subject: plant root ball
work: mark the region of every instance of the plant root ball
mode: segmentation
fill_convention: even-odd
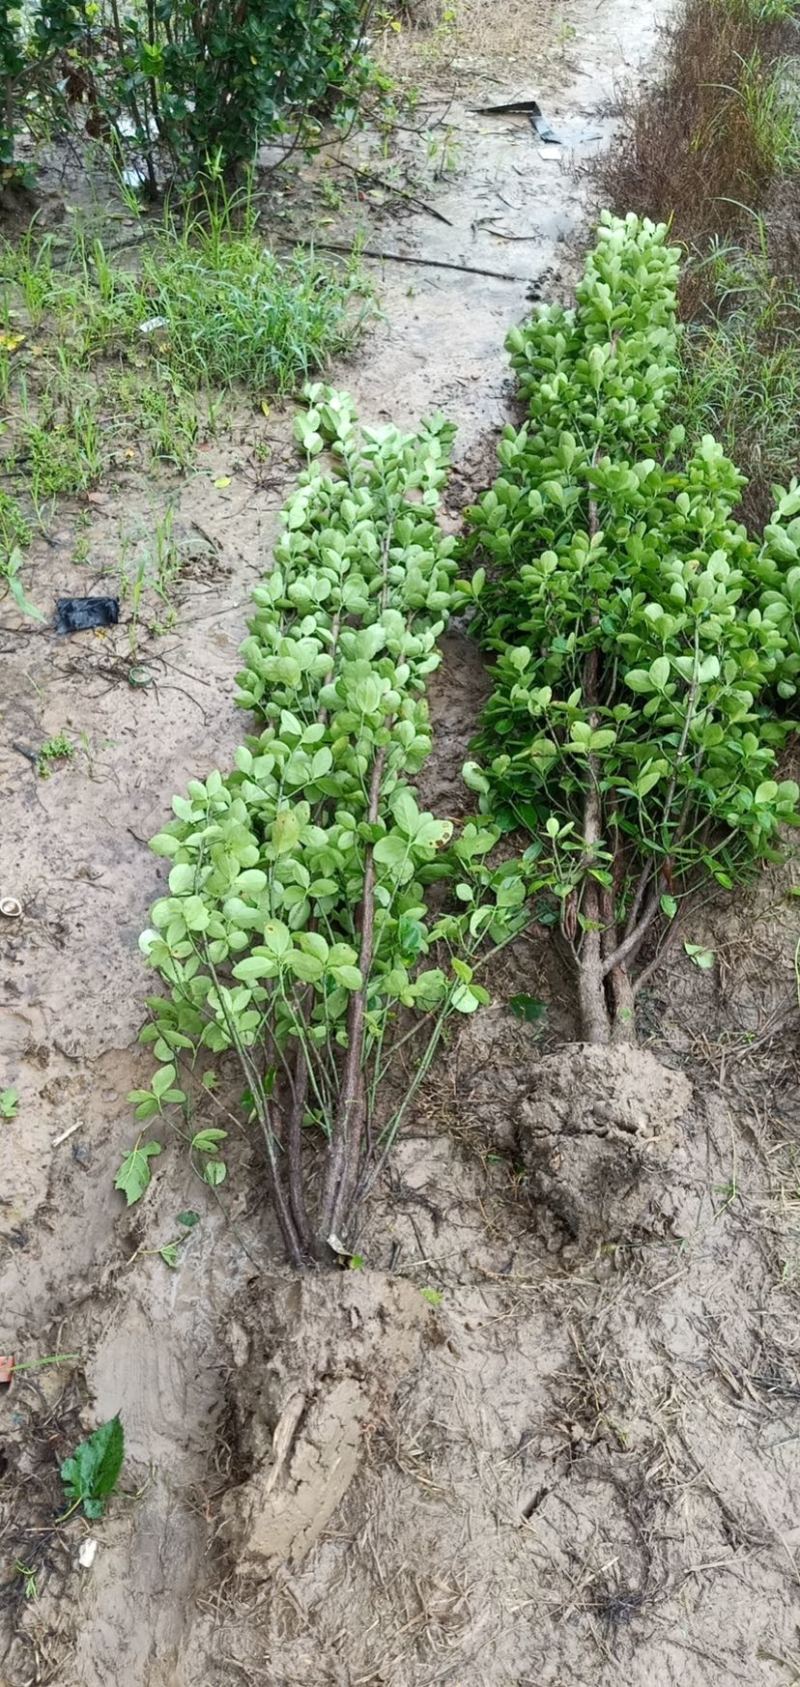
[[[634,1231],[652,1229],[657,1220],[657,1197],[664,1183],[664,1166],[678,1144],[680,1121],[690,1108],[692,1090],[683,1074],[665,1068],[648,1052],[627,1046],[599,1047],[569,1043],[533,1068],[517,1113],[518,1145],[534,1200],[544,1203],[561,1221],[581,1251],[594,1249],[598,1244],[628,1238]]]

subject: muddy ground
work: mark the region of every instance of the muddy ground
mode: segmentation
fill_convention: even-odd
[[[75,1359],[18,1375],[1,1400],[0,1675],[1,1687],[256,1687],[593,1687],[800,1683],[800,1380],[797,1281],[800,1259],[798,1036],[790,869],[769,875],[757,892],[703,907],[689,934],[717,956],[707,973],[676,952],[641,1004],[641,1052],[598,1058],[577,1046],[568,985],[538,928],[507,953],[493,981],[494,1005],[464,1027],[440,1058],[363,1222],[364,1272],[295,1282],[279,1266],[257,1150],[241,1135],[219,1200],[195,1180],[180,1142],[168,1139],[143,1203],[126,1214],[112,1179],[135,1134],[126,1094],[149,1073],[136,1039],[148,986],[136,945],[162,871],[145,846],[188,776],[228,765],[244,725],[231,700],[250,587],[268,563],[278,507],[294,470],[287,415],[266,419],[243,415],[188,481],[155,481],[123,466],[88,509],[88,563],[74,560],[84,505],[34,551],[28,589],[35,602],[114,584],[125,524],[150,524],[171,499],[186,563],[175,625],[166,633],[137,632],[136,656],[155,682],[130,686],[131,626],[66,642],[3,613],[1,895],[20,898],[23,919],[2,925],[1,1083],[19,1090],[19,1115],[0,1124],[0,1351]],[[512,280],[375,261],[383,316],[337,379],[355,392],[365,418],[410,422],[438,406],[459,424],[451,514],[485,482],[512,396],[501,345],[531,295],[567,289],[587,209],[580,163],[612,125],[614,86],[652,53],[655,19],[628,0],[545,8],[516,0],[512,32],[496,29],[496,5],[471,2],[449,34],[404,39],[391,52],[459,142],[426,199],[449,220],[352,196],[326,224],[334,240],[360,220],[371,248],[501,271]],[[431,691],[437,738],[424,795],[447,813],[466,808],[458,775],[486,677],[464,635],[453,632]],[[61,1500],[55,1469],[83,1431],[120,1410],[127,1435],[125,1490],[102,1523],[53,1526]],[[523,123],[475,117],[469,107],[533,91],[566,145],[546,148]],[[44,781],[26,755],[64,728],[81,748]],[[187,1207],[202,1214],[173,1273],[157,1254]],[[543,1022],[520,1026],[505,1004],[521,988],[548,1003]],[[90,1570],[77,1560],[88,1535],[100,1542]]]

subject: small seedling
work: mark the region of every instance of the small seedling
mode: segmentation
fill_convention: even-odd
[[[38,1599],[37,1571],[32,1567],[17,1560],[14,1566],[15,1572],[23,1578],[23,1594],[25,1599],[32,1601]]]
[[[17,1116],[19,1105],[18,1092],[13,1088],[8,1088],[0,1091],[0,1119],[10,1120]]]
[[[97,1519],[104,1515],[107,1501],[116,1490],[124,1457],[124,1431],[118,1414],[97,1428],[61,1465],[60,1473],[66,1496],[71,1503],[70,1511],[82,1506],[86,1518]]]
[[[739,1198],[740,1192],[735,1173],[727,1183],[714,1186],[716,1194],[721,1197],[721,1203],[716,1210],[716,1216],[720,1216],[732,1206]]]
[[[71,760],[76,752],[76,744],[62,731],[44,742],[40,747],[37,753],[37,766],[40,777],[45,778],[49,777],[52,763]]]
[[[203,1179],[210,1187],[219,1187],[227,1178],[227,1164],[216,1156],[219,1145],[226,1139],[228,1133],[224,1129],[214,1128],[206,1128],[196,1133],[191,1142],[191,1150],[206,1157],[200,1173]]]
[[[423,1299],[431,1306],[435,1308],[442,1304],[444,1297],[443,1292],[431,1287],[423,1287],[420,1291]]]
[[[155,1140],[142,1144],[140,1139],[134,1147],[124,1158],[115,1179],[114,1188],[125,1194],[127,1206],[131,1206],[140,1200],[151,1180],[150,1160],[162,1152],[162,1145]]]
[[[186,1102],[185,1092],[175,1086],[176,1070],[174,1063],[169,1063],[159,1069],[156,1073],[150,1090],[136,1090],[129,1092],[128,1100],[135,1103],[135,1118],[143,1120],[162,1113],[164,1105]]]
[[[44,621],[45,616],[26,596],[21,579],[22,555],[19,549],[14,549],[0,567],[0,581],[5,581],[15,605],[21,612],[38,621]]]

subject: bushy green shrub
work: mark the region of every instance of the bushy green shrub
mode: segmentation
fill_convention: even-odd
[[[145,1033],[162,1065],[151,1090],[135,1095],[140,1119],[185,1096],[177,1081],[177,1065],[235,1050],[266,1145],[272,1195],[289,1255],[296,1263],[340,1250],[372,1159],[386,1152],[427,1065],[447,1014],[473,1012],[488,996],[473,974],[477,950],[504,942],[524,921],[525,886],[517,865],[487,866],[497,831],[469,823],[454,837],[452,824],[421,811],[408,780],[420,770],[431,748],[425,682],[439,661],[438,640],[456,601],[454,543],[436,525],[436,507],[452,433],[440,419],[413,436],[391,428],[359,431],[346,398],[317,387],[297,430],[311,463],[286,507],[274,568],[254,592],[255,611],[239,677],[239,703],[261,717],[262,729],[239,748],[233,774],[212,773],[173,801],[175,817],[151,846],[170,861],[169,893],[156,904],[141,947],[169,987],[169,996],[150,999],[153,1021]],[[384,1094],[402,1010],[428,1016],[411,1082],[389,1106]],[[315,1126],[326,1149],[321,1193],[312,1216],[304,1172],[303,1125]],[[333,446],[339,467],[328,473],[317,462],[326,442]]]
[[[366,0],[237,0],[160,0],[123,10],[115,0],[43,0],[30,15],[24,8],[0,3],[0,76],[4,97],[0,122],[0,166],[12,169],[15,127],[31,102],[53,120],[63,119],[72,104],[88,114],[88,132],[107,141],[118,158],[143,159],[148,188],[155,194],[165,168],[185,179],[201,173],[209,163],[224,175],[253,160],[258,145],[267,137],[289,130],[310,113],[354,102],[370,73],[362,45]]]
[[[604,216],[572,310],[546,306],[508,341],[530,417],[521,428],[507,427],[499,449],[502,475],[469,515],[468,552],[491,565],[474,578],[480,638],[497,659],[477,746],[482,760],[466,771],[489,811],[506,827],[524,826],[533,837],[527,853],[534,887],[556,896],[561,930],[576,968],[585,1036],[598,1041],[631,1027],[635,960],[640,980],[651,974],[654,925],[677,930],[683,901],[704,880],[730,887],[778,851],[780,823],[797,819],[798,786],[777,776],[776,759],[789,725],[774,710],[794,683],[800,569],[787,573],[786,561],[798,555],[793,520],[800,495],[789,493],[761,551],[733,515],[742,479],[710,435],[687,455],[681,429],[669,430],[669,407],[679,376],[675,307],[679,260],[662,224]]]

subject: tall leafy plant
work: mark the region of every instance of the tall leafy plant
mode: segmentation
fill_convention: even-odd
[[[12,164],[15,129],[34,95],[39,109],[60,120],[71,103],[87,113],[87,133],[106,142],[118,159],[140,164],[152,195],[168,173],[186,179],[211,170],[228,177],[240,166],[253,162],[259,143],[271,135],[299,133],[308,115],[355,101],[370,71],[362,43],[371,0],[191,0],[146,0],[139,6],[124,8],[118,0],[41,0],[36,9],[0,4],[0,63],[4,100],[0,121],[0,166]]]
[[[687,454],[681,429],[669,429],[669,408],[679,377],[676,295],[679,256],[661,224],[604,216],[572,309],[547,305],[508,341],[529,416],[522,428],[507,427],[499,449],[501,476],[469,515],[467,551],[488,563],[473,579],[479,637],[495,658],[493,687],[477,739],[481,760],[465,770],[485,807],[505,828],[524,827],[532,837],[526,853],[533,890],[555,898],[560,932],[576,977],[584,1037],[594,1043],[632,1034],[633,999],[675,937],[687,899],[704,884],[732,888],[778,850],[781,822],[797,823],[798,786],[779,777],[775,763],[789,725],[775,713],[776,694],[790,695],[797,664],[796,606],[800,596],[800,570],[787,575],[785,561],[797,557],[797,534],[781,525],[797,516],[800,494],[790,489],[760,551],[733,514],[743,481],[710,436]]]
[[[248,1111],[261,1128],[273,1204],[289,1256],[297,1265],[348,1250],[358,1200],[389,1149],[450,1013],[470,1014],[488,997],[475,976],[478,954],[504,943],[525,922],[525,886],[518,864],[487,865],[497,830],[470,822],[455,836],[452,824],[421,810],[411,783],[432,748],[424,686],[439,661],[438,640],[457,600],[455,541],[442,535],[435,517],[452,432],[439,418],[415,435],[357,427],[350,402],[318,386],[296,429],[310,462],[287,506],[273,570],[254,591],[255,610],[239,679],[239,702],[260,717],[260,729],[237,750],[235,771],[193,781],[151,847],[170,861],[168,894],[156,904],[141,947],[168,987],[168,995],[150,998],[152,1021],[144,1033],[161,1065],[151,1090],[135,1097],[140,1119],[187,1097],[178,1076],[232,1050],[246,1084]],[[397,1053],[407,1036],[418,1036],[411,1079],[397,1068]],[[334,461],[322,466],[326,443]]]

